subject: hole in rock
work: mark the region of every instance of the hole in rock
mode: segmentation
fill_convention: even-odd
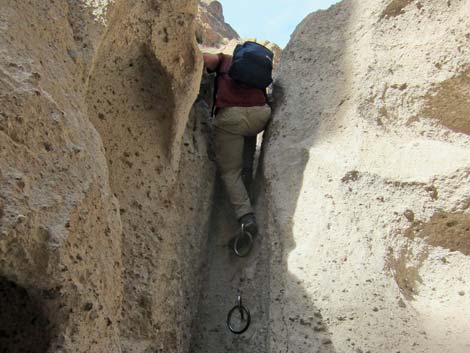
[[[0,277],[0,353],[46,353],[48,349],[50,339],[50,335],[48,331],[48,321],[42,311],[42,308],[33,300],[25,289],[12,282]]]

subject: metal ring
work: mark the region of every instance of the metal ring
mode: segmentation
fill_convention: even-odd
[[[244,307],[241,303],[241,299],[239,296],[239,300],[238,304],[233,307],[229,312],[227,318],[227,325],[230,331],[235,334],[241,334],[245,332],[249,327],[251,322],[251,316],[249,310]],[[243,328],[238,330],[232,327],[231,322],[231,318],[235,310],[239,310],[241,318],[243,319],[244,317],[244,313],[246,316],[246,324]]]
[[[253,246],[253,237],[250,232],[246,231],[244,231],[238,236],[237,236],[233,244],[233,249],[235,253],[238,257],[245,257],[250,253]],[[240,240],[245,237],[249,238],[248,239],[249,244],[246,250],[244,251],[240,251],[239,247],[238,247]]]

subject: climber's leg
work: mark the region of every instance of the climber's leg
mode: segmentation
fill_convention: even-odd
[[[244,114],[244,125],[246,126],[245,135],[245,140],[243,160],[244,164],[242,173],[242,177],[249,194],[253,178],[253,165],[256,148],[257,134],[265,129],[270,116],[271,110],[267,105],[262,107],[256,107],[246,108],[246,114]]]
[[[250,195],[250,190],[253,179],[253,167],[256,148],[257,136],[245,136],[244,139],[243,156],[243,160],[242,179],[246,188]]]
[[[259,133],[264,130],[269,119],[271,112],[270,106],[251,107],[233,107],[220,109],[213,125],[227,132],[244,136],[255,136]]]
[[[226,108],[220,109],[218,114],[214,123],[214,139],[216,160],[230,200],[235,210],[235,213],[239,219],[246,214],[253,212],[248,194],[242,180],[243,156],[243,150],[244,138],[241,133],[240,127],[243,112],[238,108]]]
[[[227,132],[215,126],[215,151],[216,159],[220,172],[223,181],[227,190],[229,198],[233,206],[238,219],[247,214],[253,212],[247,191],[241,178],[243,163],[242,157],[244,140],[243,136]]]
[[[214,123],[216,159],[231,202],[239,219],[248,213],[253,212],[247,191],[242,180],[244,136],[255,136],[264,129],[269,118],[270,114],[270,107],[233,107],[220,109]]]
[[[271,108],[266,105],[265,106],[253,107],[241,108],[246,113],[243,116],[243,124],[241,124],[242,128],[243,128],[242,135],[247,136],[255,136],[266,128],[266,126],[271,115]]]

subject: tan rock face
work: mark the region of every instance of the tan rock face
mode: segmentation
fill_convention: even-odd
[[[121,302],[121,227],[117,201],[111,192],[101,139],[87,118],[84,82],[97,39],[99,24],[88,26],[92,21],[88,7],[78,2],[71,9],[65,1],[7,1],[2,3],[0,34],[0,105],[0,285],[2,289],[0,323],[1,331],[7,333],[0,338],[0,346],[10,352],[29,351],[46,352],[48,345],[51,352],[119,352],[119,323]]]
[[[329,10],[310,15],[300,24],[284,52],[275,91],[276,107],[266,144],[263,167],[266,190],[260,209],[266,219],[266,246],[270,246],[270,296],[270,332],[268,340],[271,351],[307,352],[463,352],[469,349],[470,310],[467,304],[470,282],[465,274],[470,266],[468,251],[470,209],[470,138],[468,134],[468,68],[470,49],[468,39],[469,1],[345,1]]]
[[[197,29],[196,33],[199,44],[209,47],[219,47],[226,44],[230,40],[239,38],[239,36],[235,30],[228,24],[225,21],[223,13],[223,7],[219,1],[203,0],[205,1],[199,1],[198,7],[197,24]]]
[[[0,346],[10,351],[29,351],[34,346],[41,352],[142,352],[147,351],[184,352],[189,344],[189,327],[196,308],[201,252],[205,244],[212,192],[213,167],[206,157],[206,144],[202,126],[208,109],[201,103],[192,106],[199,90],[202,61],[195,40],[196,1],[118,1],[110,9],[106,1],[64,2],[8,1],[2,8],[0,20],[1,53],[0,178],[0,278],[1,299],[0,330],[8,333],[0,338]]]
[[[470,66],[467,65],[461,69],[459,73],[452,77],[442,82],[427,95],[423,111],[421,115],[427,118],[435,119],[443,125],[454,131],[470,135]],[[442,66],[442,63],[436,63],[437,67]],[[470,34],[466,37],[470,38]]]
[[[275,89],[275,110],[263,150],[256,205],[261,231],[250,258],[236,259],[228,247],[239,226],[219,184],[209,228],[215,167],[207,160],[204,130],[207,106],[197,100],[202,64],[195,38],[228,52],[230,34],[219,2],[145,0],[23,1],[6,0],[0,13],[0,347],[12,352],[26,351],[74,353],[227,352],[368,352],[457,353],[470,351],[468,295],[470,186],[469,88],[468,0],[397,1],[350,0],[307,17],[297,29],[282,58]],[[230,334],[225,327],[226,312],[234,303],[239,288],[253,316],[252,327],[241,337]],[[198,31],[203,16],[214,22]],[[209,235],[208,258],[204,249]]]
[[[195,107],[190,117],[190,112],[199,90],[202,62],[195,38],[195,19],[197,8],[195,1],[141,1],[133,3],[122,1],[116,3],[99,51],[95,57],[88,88],[88,103],[91,119],[103,139],[110,172],[110,184],[120,203],[120,210],[123,226],[123,240],[122,249],[124,269],[124,294],[121,332],[124,352],[164,351],[184,352],[188,344],[191,317],[196,309],[197,297],[193,292],[199,281],[198,265],[202,260],[201,253],[207,233],[214,169],[206,157],[205,141],[201,129],[201,119],[207,112],[201,107]]]

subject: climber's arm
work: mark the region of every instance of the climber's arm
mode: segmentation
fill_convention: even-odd
[[[203,55],[204,64],[204,68],[210,73],[215,72],[219,64],[219,57],[217,54],[213,54],[205,53]]]

